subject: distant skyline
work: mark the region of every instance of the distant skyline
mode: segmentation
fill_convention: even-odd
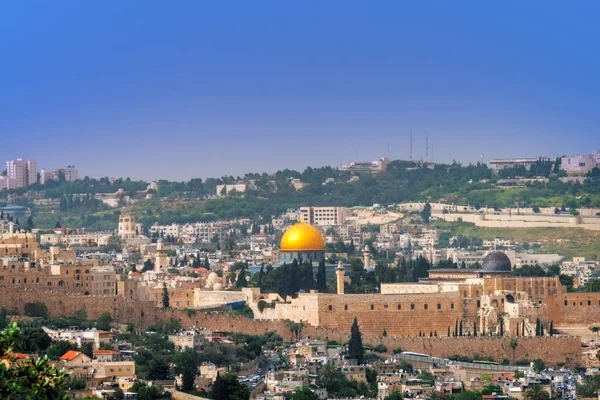
[[[414,134],[413,158],[425,157],[425,132],[429,132],[436,162],[476,162],[481,158],[530,157],[593,152],[600,147],[600,55],[597,49],[600,38],[600,3],[591,0],[571,3],[545,1],[488,3],[477,1],[280,2],[116,1],[91,2],[47,1],[0,2],[0,162],[19,157],[37,160],[39,170],[75,165],[83,176],[111,176],[145,180],[202,178],[330,165],[335,167],[353,160],[374,160],[390,151],[391,159],[408,159],[410,130]]]

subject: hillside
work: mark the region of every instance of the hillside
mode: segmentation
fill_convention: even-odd
[[[145,200],[147,182],[124,180],[110,181],[107,177],[97,180],[89,178],[74,182],[51,182],[46,185],[35,185],[28,191],[11,191],[0,194],[15,197],[14,203],[32,207],[38,228],[51,228],[58,219],[72,226],[93,229],[114,228],[118,213],[95,198],[98,193],[114,193],[119,189],[138,202],[124,209],[134,212],[144,224],[199,221],[238,218],[268,219],[289,209],[307,205],[367,206],[377,203],[384,205],[409,201],[439,201],[483,207],[503,208],[516,205],[531,206],[600,207],[600,180],[590,178],[583,183],[564,183],[547,168],[544,172],[550,177],[548,183],[539,182],[517,187],[499,187],[498,177],[484,164],[469,165],[451,164],[423,165],[402,161],[392,161],[387,170],[375,176],[363,174],[352,180],[353,174],[328,167],[306,169],[302,172],[285,170],[272,174],[247,174],[243,177],[223,177],[216,179],[193,179],[187,182],[158,181],[158,189],[153,200]],[[225,197],[216,197],[216,185],[242,182],[247,185],[246,193],[233,193]],[[30,199],[32,192],[47,198],[60,199],[60,207],[35,206]],[[291,180],[295,178],[306,185],[302,190],[295,190]],[[503,177],[509,172],[502,171]]]

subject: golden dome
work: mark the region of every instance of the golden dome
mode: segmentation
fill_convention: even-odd
[[[280,250],[285,251],[324,251],[325,245],[324,239],[319,231],[311,225],[303,222],[301,222],[294,225],[287,230],[282,237],[280,244]]]

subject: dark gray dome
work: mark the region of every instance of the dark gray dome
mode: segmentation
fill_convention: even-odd
[[[485,272],[510,272],[512,268],[511,267],[511,262],[507,255],[500,251],[493,251],[488,254],[484,259],[482,269]]]

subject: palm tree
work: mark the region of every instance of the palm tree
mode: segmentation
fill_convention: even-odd
[[[524,399],[527,400],[550,400],[550,396],[549,393],[542,388],[541,385],[532,385],[525,391],[524,395]]]
[[[512,338],[510,341],[510,346],[512,350],[513,354],[513,364],[515,364],[516,363],[515,358],[515,354],[516,348],[518,345],[518,341],[516,338]]]
[[[294,338],[295,335],[296,339],[297,340],[298,340],[302,330],[304,329],[305,325],[303,322],[296,322],[288,320],[285,323],[286,327],[290,330],[291,336],[291,342]]]

